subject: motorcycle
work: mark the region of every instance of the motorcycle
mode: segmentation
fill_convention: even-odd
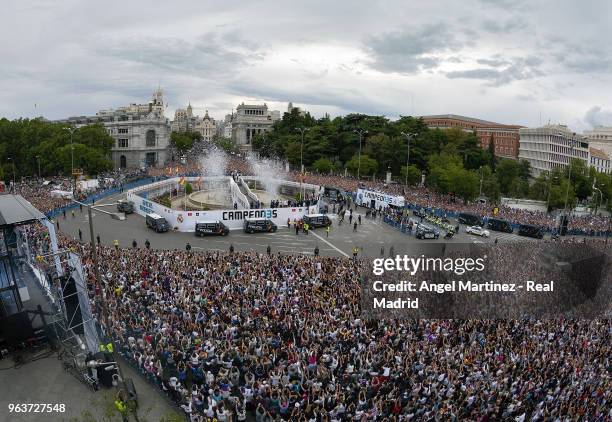
[[[444,239],[450,239],[454,236],[454,232],[450,231],[449,231],[445,234]]]

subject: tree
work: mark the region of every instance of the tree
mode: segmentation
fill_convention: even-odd
[[[509,194],[515,181],[519,176],[519,167],[517,161],[507,159],[503,159],[499,161],[496,167],[496,172],[500,187],[501,194],[507,195]]]
[[[421,171],[414,165],[410,165],[409,167],[403,166],[401,168],[401,174],[402,182],[406,181],[406,170],[408,173],[407,181],[408,179],[408,185],[412,186],[420,183],[421,179]]]
[[[326,158],[322,157],[317,160],[313,163],[313,167],[316,172],[323,174],[327,174],[331,172],[334,167],[333,163],[330,160]]]
[[[194,142],[194,138],[188,133],[171,132],[170,143],[174,146],[181,155],[183,154],[193,147]]]
[[[216,146],[225,151],[229,153],[236,152],[238,151],[238,148],[235,142],[235,141],[230,138],[229,138],[217,136],[213,137],[213,142]],[[258,140],[260,138],[259,134],[258,136]]]
[[[494,172],[496,166],[495,147],[494,136],[492,133],[490,136],[488,147],[489,161],[490,159],[489,164],[491,168]]]
[[[190,195],[193,191],[193,187],[192,186],[190,183],[186,183],[185,187],[185,191],[186,195]]]
[[[378,162],[374,159],[370,158],[368,155],[362,154],[361,156],[360,167],[359,164],[359,159],[358,155],[354,155],[348,162],[346,165],[347,170],[353,175],[357,175],[358,169],[360,176],[370,176],[376,174],[378,167]]]

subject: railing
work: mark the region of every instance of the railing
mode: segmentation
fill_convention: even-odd
[[[165,177],[146,177],[148,178],[141,179],[119,186],[106,189],[89,196],[80,202],[89,203],[93,203],[100,199],[119,192],[123,189],[124,190],[130,189],[150,183],[156,180],[162,179]],[[67,211],[77,208],[79,205],[73,202],[50,211],[46,213],[47,218],[51,219]]]

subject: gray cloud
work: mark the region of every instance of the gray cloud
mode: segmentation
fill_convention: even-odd
[[[494,33],[509,33],[520,30],[527,27],[527,24],[525,20],[518,18],[514,18],[501,22],[497,19],[493,20],[489,19],[484,20],[482,24],[483,29],[489,32]]]
[[[440,64],[441,60],[437,54],[454,49],[458,49],[463,45],[447,26],[441,24],[437,25],[428,25],[415,29],[388,32],[368,38],[365,43],[366,52],[372,61],[368,64],[373,68],[382,72],[391,72],[411,74],[424,70],[435,68]]]
[[[507,66],[511,64],[512,63],[507,60],[498,58],[493,58],[489,59],[478,59],[476,60],[478,64],[481,64],[487,66],[494,67],[498,67]]]
[[[501,86],[519,80],[531,79],[545,74],[539,69],[542,62],[538,57],[516,58],[509,62],[505,62],[501,60],[497,60],[481,59],[477,61],[481,64],[488,64],[499,68],[478,68],[466,70],[446,72],[446,77],[453,79],[477,79],[485,81],[491,86]],[[501,66],[506,66],[500,69]]]
[[[201,74],[208,75],[215,72],[218,77],[228,74],[228,69],[242,68],[254,62],[262,60],[265,55],[258,49],[259,44],[249,41],[243,44],[240,37],[235,34],[222,34],[208,33],[191,40],[187,40],[179,38],[141,38],[127,42],[123,39],[106,40],[98,45],[97,52],[101,55],[109,56],[124,61],[175,73]]]
[[[598,106],[594,106],[586,112],[583,120],[592,127],[601,126],[612,126],[612,110],[605,110]]]

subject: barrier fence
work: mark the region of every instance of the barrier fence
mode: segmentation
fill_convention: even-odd
[[[414,204],[407,204],[404,209],[408,212],[416,210],[423,211],[428,214],[440,218],[444,217],[457,219],[460,213],[454,211],[450,211],[438,208],[424,207]],[[608,230],[595,230],[587,231],[580,229],[570,229],[566,231],[568,235],[598,237],[612,236],[612,231]],[[386,216],[383,221],[393,227],[400,229],[403,233],[407,233],[406,225],[398,222]],[[557,229],[548,227],[542,227],[544,233],[553,234],[557,232]],[[521,224],[509,221],[513,231],[518,229],[521,225]],[[484,216],[483,219],[484,226],[486,227],[488,220],[493,217]]]

